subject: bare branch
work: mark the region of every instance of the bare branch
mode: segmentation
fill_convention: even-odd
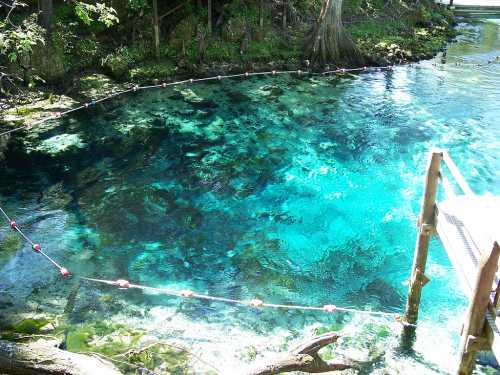
[[[283,372],[298,371],[313,373],[319,373],[333,371],[339,371],[354,368],[359,368],[362,363],[349,360],[337,361],[339,360],[325,361],[319,356],[318,351],[324,347],[337,341],[340,336],[337,332],[329,332],[322,335],[315,337],[308,341],[300,345],[286,354],[282,355],[275,359],[262,365],[258,365],[247,374],[250,375],[271,375],[278,374]]]

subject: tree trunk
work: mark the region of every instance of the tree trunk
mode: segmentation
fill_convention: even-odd
[[[52,30],[53,8],[53,1],[51,0],[40,0],[40,25],[50,34]]]
[[[159,38],[160,38],[159,33],[159,27],[158,8],[158,4],[157,0],[153,0],[153,22],[154,34],[155,54],[157,59],[159,59],[160,55],[160,51]]]
[[[16,343],[0,340],[0,373],[11,375],[93,375],[97,374],[102,375],[120,375],[122,374],[115,366],[108,362],[97,358],[85,355],[64,351],[51,346],[36,344],[24,344]]]
[[[208,0],[208,26],[207,24],[208,30],[208,35],[211,36],[212,34],[212,0]]]
[[[306,46],[307,55],[313,65],[317,64],[322,65],[329,63],[356,65],[360,65],[363,61],[361,54],[354,42],[345,30],[342,23],[342,0],[323,0],[321,11],[316,24]]]
[[[263,33],[264,23],[264,0],[260,0],[259,11],[259,22],[260,32]]]
[[[282,20],[282,24],[283,30],[286,30],[287,26],[287,16],[288,4],[288,0],[283,0],[283,9]]]

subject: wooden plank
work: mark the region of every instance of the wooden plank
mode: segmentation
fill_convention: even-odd
[[[474,195],[474,194],[470,187],[460,172],[458,168],[447,152],[443,152],[443,160],[452,175],[462,190],[466,195]]]
[[[456,217],[453,209],[453,202],[442,202],[437,204],[438,210],[436,230],[439,236],[451,262],[456,270],[463,289],[468,296],[471,295],[476,275],[478,262],[480,257],[479,249],[476,248],[473,240],[460,219]]]
[[[424,276],[428,252],[430,237],[435,226],[436,204],[436,196],[440,172],[440,164],[442,157],[442,151],[438,149],[430,151],[425,182],[424,194],[421,206],[421,211],[418,226],[418,232],[411,277],[404,319],[407,323],[414,324],[417,322],[422,290],[428,279]]]
[[[491,244],[500,239],[500,226],[496,217],[500,211],[500,197],[488,195],[480,196],[465,196],[461,195],[437,203],[437,223],[436,228],[445,249],[457,273],[464,291],[470,296],[479,260],[484,251],[491,248]],[[497,272],[492,290],[497,288],[500,276]]]
[[[488,323],[487,327],[486,336],[488,337],[489,345],[496,359],[500,362],[500,317],[495,317],[491,310],[486,316],[486,319]]]
[[[459,375],[471,375],[475,364],[475,359],[477,351],[482,348],[485,337],[484,334],[486,314],[491,300],[491,286],[498,268],[498,264],[500,253],[500,246],[495,241],[490,252],[483,254],[482,258],[478,266],[477,276],[467,314],[462,334],[460,345],[460,361],[457,373]]]

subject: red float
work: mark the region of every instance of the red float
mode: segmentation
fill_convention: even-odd
[[[130,285],[129,281],[122,279],[120,279],[116,281],[116,285],[121,289],[126,289],[130,287]]]
[[[71,274],[68,270],[67,268],[63,267],[61,267],[60,270],[61,275],[65,278],[70,276]]]

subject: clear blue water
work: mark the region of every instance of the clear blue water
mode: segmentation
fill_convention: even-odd
[[[4,167],[9,174],[0,187],[2,204],[19,222],[74,274],[114,279],[125,278],[135,283],[179,289],[188,288],[207,294],[241,299],[260,298],[268,302],[319,305],[334,303],[340,306],[395,312],[403,310],[415,239],[418,211],[428,150],[435,146],[448,149],[476,193],[500,194],[500,60],[486,65],[500,54],[499,25],[490,23],[460,26],[464,34],[448,49],[446,56],[411,67],[357,75],[320,78],[283,76],[275,78],[236,80],[143,92],[121,98],[96,109],[63,119],[56,129],[33,135],[30,145],[47,144],[62,134],[77,136],[81,145],[51,158],[33,152],[34,165],[23,164],[13,156]],[[337,324],[354,338],[368,338],[366,346],[347,341],[339,350],[352,355],[351,344],[359,355],[382,343],[388,352],[379,366],[393,373],[448,373],[453,366],[459,328],[466,303],[453,270],[438,240],[433,240],[427,272],[432,281],[425,289],[414,355],[398,354],[399,325],[382,319],[297,312],[257,311],[216,303],[184,302],[174,299],[83,284],[79,292],[72,318],[74,324],[100,319],[123,321],[153,331],[162,338],[171,335],[214,358],[223,358],[229,369],[250,362],[240,355],[252,345],[260,352],[279,350],[283,340],[299,339],[316,327]],[[62,312],[70,285],[58,279],[49,266],[24,246],[11,256],[1,258],[0,288],[23,302],[28,311],[36,301],[38,309]],[[112,294],[115,303],[103,303],[102,295]],[[7,229],[1,229],[0,240],[7,238]],[[484,63],[479,67],[456,63]],[[380,336],[380,329],[387,329],[391,334]]]

